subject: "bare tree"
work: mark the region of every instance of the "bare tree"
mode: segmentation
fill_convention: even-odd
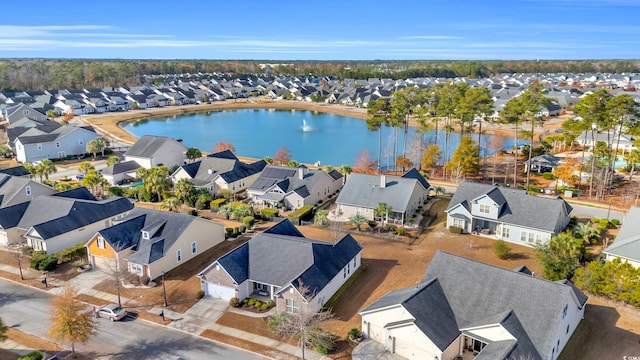
[[[333,235],[334,241],[336,241],[347,233],[343,222],[339,221],[330,221],[329,224],[329,228],[331,231]]]
[[[123,277],[129,274],[125,267],[123,270],[123,263],[121,260],[121,251],[127,248],[121,243],[117,243],[108,245],[113,249],[115,256],[113,260],[106,263],[104,268],[100,269],[105,273],[112,277],[116,284],[116,292],[119,306],[122,306],[121,301],[121,285]]]
[[[329,321],[334,318],[334,314],[329,310],[324,310],[314,313],[308,311],[306,307],[300,307],[298,312],[280,312],[270,317],[268,325],[277,335],[290,338],[300,338],[301,358],[305,360],[305,347],[310,346],[323,352],[332,349],[335,344],[335,336],[323,329]],[[309,287],[302,283],[302,279],[298,279],[298,290],[303,297],[307,299],[313,297]]]

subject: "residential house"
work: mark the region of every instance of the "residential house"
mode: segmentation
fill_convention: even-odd
[[[112,226],[104,228],[96,232],[86,243],[88,259],[95,268],[110,271],[115,268],[125,268],[130,272],[140,276],[145,275],[152,279],[156,278],[180,265],[185,263],[225,240],[224,229],[224,224],[194,216],[170,212],[141,208],[133,208],[128,215],[113,222]]]
[[[235,297],[241,300],[256,295],[269,298],[275,301],[279,312],[302,313],[316,313],[356,271],[361,265],[361,247],[349,233],[336,242],[332,243],[305,238],[289,220],[285,219],[247,242],[216,260],[198,275],[201,279],[206,296],[228,300]]]
[[[171,138],[162,136],[144,135],[124,154],[124,161],[135,161],[142,167],[148,169],[152,167],[163,165],[171,170],[173,167],[182,165],[184,162],[184,154],[187,149],[182,143]]]
[[[375,220],[374,210],[379,203],[385,203],[393,209],[386,217],[385,221],[403,224],[411,217],[418,212],[418,207],[422,206],[428,198],[428,193],[431,186],[417,170],[413,168],[403,175],[399,176],[361,174],[355,173],[348,176],[344,187],[336,199],[337,209],[339,216],[348,218],[357,214],[364,216],[368,220]]]
[[[136,172],[139,167],[140,169],[140,164],[135,161],[131,160],[118,163],[104,168],[99,171],[108,182],[112,185],[119,185],[129,180],[132,180],[136,178]]]
[[[23,103],[18,103],[14,105],[5,108],[5,120],[10,124],[12,124],[19,120],[23,118],[34,120],[38,120],[42,121],[47,119],[46,114],[41,113],[27,105]]]
[[[16,129],[12,130],[24,130],[21,134],[17,136],[13,142],[13,147],[15,148],[16,158],[19,162],[33,162],[38,160],[47,159],[63,158],[67,156],[72,156],[81,155],[86,153],[86,144],[90,141],[95,139],[100,136],[90,127],[78,127],[69,125],[47,124],[48,125]]]
[[[22,242],[26,237],[26,244],[36,250],[43,250],[50,254],[80,243],[84,243],[99,230],[111,225],[113,221],[123,216],[134,207],[129,199],[118,197],[114,197],[98,200],[84,187],[67,191],[46,196],[39,196],[29,201],[4,208],[0,208],[0,240],[9,244]]]
[[[540,173],[550,172],[553,173],[557,167],[561,165],[566,163],[564,158],[555,156],[551,154],[544,154],[531,158],[531,161],[527,160],[524,163],[525,168],[525,172],[529,172],[529,167],[533,171]]]
[[[207,156],[201,160],[180,166],[172,175],[174,183],[182,179],[187,179],[193,182],[195,188],[204,188],[213,193],[217,193],[223,189],[236,193],[246,190],[259,177],[266,165],[265,160],[260,160],[250,164],[245,163],[241,161],[229,150],[214,153]]]
[[[261,206],[278,207],[283,207],[287,209],[297,209],[306,205],[315,205],[326,201],[341,189],[343,175],[334,169],[328,173],[320,169],[310,169],[303,165],[296,168],[272,165],[267,165],[261,174],[247,189],[247,194],[257,204]]]
[[[522,245],[531,246],[548,242],[551,238],[564,230],[570,222],[570,215],[573,209],[566,201],[559,197],[534,196],[528,195],[526,191],[485,184],[466,182],[462,182],[458,186],[446,210],[447,216],[447,226],[459,227],[465,232],[474,232]]]
[[[640,268],[640,222],[637,221],[640,219],[640,207],[633,205],[625,216],[625,221],[622,225],[613,243],[606,248],[603,252],[606,261],[612,261],[615,259],[619,259],[623,262],[627,262],[636,268]]]
[[[553,282],[534,277],[525,267],[512,271],[443,252],[437,251],[428,268],[421,283],[404,289],[391,291],[362,310],[362,332],[367,338],[384,345],[387,351],[409,359],[431,359],[446,360],[459,358],[481,360],[500,360],[523,359],[538,360],[557,359],[584,316],[585,307],[588,297],[567,280]]]
[[[32,200],[34,198],[41,195],[49,195],[54,194],[56,190],[46,185],[34,181],[28,177],[17,177],[1,173],[0,174],[0,208],[7,207],[20,203]]]
[[[576,138],[576,142],[581,146],[590,149],[599,142],[604,142],[609,148],[620,150],[623,154],[632,150],[638,150],[633,143],[634,137],[628,134],[621,134],[613,131],[603,132],[585,130]]]

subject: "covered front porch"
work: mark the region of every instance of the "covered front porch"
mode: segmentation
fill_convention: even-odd
[[[269,192],[262,195],[260,195],[255,198],[254,205],[260,208],[284,208],[284,200],[285,194],[272,192]]]
[[[502,228],[502,223],[484,219],[473,219],[472,224],[472,233],[476,235],[480,235],[489,236],[493,238],[498,238],[501,232]]]
[[[275,300],[275,295],[280,288],[280,287],[273,285],[254,281],[250,281],[249,284],[250,294],[249,292],[249,297],[265,302],[271,300]]]

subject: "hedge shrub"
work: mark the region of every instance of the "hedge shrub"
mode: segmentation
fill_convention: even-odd
[[[307,220],[308,216],[312,214],[313,206],[309,205],[306,205],[294,211],[288,215],[288,218],[295,223],[299,221],[300,219]]]
[[[232,228],[225,228],[225,234],[227,238],[233,237],[234,231],[234,229]]]
[[[510,255],[511,249],[504,240],[496,240],[494,244],[494,251],[497,257],[502,260],[507,259]]]
[[[547,180],[551,180],[555,179],[555,176],[550,172],[547,172],[543,173],[543,179]]]
[[[449,226],[449,231],[452,233],[458,234],[462,234],[463,229],[460,227],[453,226]]]
[[[51,255],[46,253],[46,251],[33,251],[32,256],[30,263],[30,267],[37,270],[44,271],[50,271],[55,269],[57,265],[58,260],[55,255]]]
[[[210,206],[211,210],[217,210],[220,206],[226,202],[226,199],[224,198],[218,198],[220,199],[215,199],[210,202]]]
[[[86,257],[86,248],[82,242],[80,244],[64,249],[54,254],[60,263],[64,263],[72,261],[77,259],[81,257]]]
[[[271,218],[279,216],[278,215],[279,211],[278,209],[266,208],[265,208],[260,210],[261,215],[267,218]]]
[[[38,351],[33,351],[31,352],[26,354],[22,356],[18,357],[18,360],[42,360],[43,358],[43,354]]]
[[[247,216],[243,218],[243,224],[247,229],[251,229],[255,224],[255,218],[252,216]]]

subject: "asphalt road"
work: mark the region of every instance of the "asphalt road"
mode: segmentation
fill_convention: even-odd
[[[257,355],[217,344],[208,340],[148,323],[139,319],[126,318],[118,322],[112,322],[107,319],[101,318],[97,319],[98,327],[98,333],[86,344],[76,346],[76,350],[96,359],[113,359],[117,360],[144,359],[176,360],[223,359],[256,360],[264,358]],[[0,316],[5,324],[18,330],[40,337],[47,338],[46,334],[50,324],[49,304],[50,294],[0,279]]]

